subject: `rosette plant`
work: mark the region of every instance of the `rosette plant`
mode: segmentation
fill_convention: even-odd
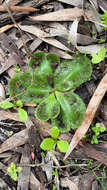
[[[75,89],[84,82],[90,79],[92,71],[91,63],[87,57],[83,55],[76,56],[73,60],[65,60],[61,62],[59,56],[55,54],[51,53],[47,54],[47,55],[43,52],[34,52],[35,59],[30,58],[27,70],[23,72],[19,72],[10,80],[9,87],[9,93],[11,98],[20,100],[24,103],[36,103],[37,105],[35,111],[35,115],[38,120],[45,121],[50,121],[53,126],[57,126],[61,132],[68,132],[72,128],[77,128],[81,123],[86,109],[84,103],[80,97],[76,94],[74,92]]]

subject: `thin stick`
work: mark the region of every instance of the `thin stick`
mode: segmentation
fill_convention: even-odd
[[[22,32],[20,28],[13,17],[8,5],[6,2],[7,1],[4,2],[7,9],[9,15],[14,24],[18,29],[23,43],[24,48],[28,57],[33,57],[31,58],[35,59],[35,56],[31,55],[33,54],[31,53],[26,45],[25,40],[24,40]]]
[[[10,11],[17,12],[24,12],[22,11],[33,12],[38,11],[38,9],[32,7],[22,6],[14,6],[10,5],[9,7]],[[2,12],[7,11],[7,7],[3,5],[1,5],[0,8],[0,12]]]

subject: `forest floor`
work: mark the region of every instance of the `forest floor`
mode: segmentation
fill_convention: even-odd
[[[6,109],[0,108],[0,190],[107,190],[107,61],[107,29],[107,4],[106,0],[56,0],[52,1],[48,0],[1,0],[0,3],[0,101],[11,100],[9,96],[9,82],[18,70],[24,71],[28,69],[29,58],[33,55],[34,52],[42,51],[46,54],[51,53],[55,53],[59,56],[61,61],[66,60],[73,60],[75,55],[80,53],[88,58],[92,67],[92,73],[90,79],[79,86],[74,91],[79,95],[86,105],[86,112],[83,120],[79,128],[75,129],[70,129],[68,133],[61,133],[58,138],[61,140],[66,140],[71,145],[66,153],[60,152],[57,147],[55,150],[43,151],[40,147],[41,142],[47,137],[51,137],[50,136],[52,126],[50,121],[39,121],[34,115],[34,110],[37,105],[30,102],[29,104],[25,102],[24,107],[28,114],[28,118],[25,122],[21,120],[17,112],[18,108],[14,106],[14,108]],[[105,18],[100,15],[104,15],[105,12]]]

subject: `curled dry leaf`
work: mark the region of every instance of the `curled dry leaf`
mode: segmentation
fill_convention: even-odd
[[[29,17],[33,20],[42,21],[72,21],[76,19],[77,18],[81,18],[79,17],[83,16],[84,12],[83,9],[82,9],[75,7],[76,8],[67,9],[59,10],[55,12],[45,14],[37,16],[31,16]]]
[[[107,74],[105,74],[105,75],[98,86],[93,95],[88,105],[83,121],[81,125],[76,131],[71,141],[70,145],[66,154],[65,155],[64,160],[65,160],[77,145],[82,138],[86,133],[88,129],[89,128],[92,121],[99,105],[103,97],[107,90]]]

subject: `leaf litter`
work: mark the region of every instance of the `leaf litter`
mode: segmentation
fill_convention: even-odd
[[[13,1],[9,0],[7,1],[11,6],[18,5],[23,6],[32,7],[32,11],[35,8],[41,9],[39,11],[31,14],[27,12],[28,17],[23,18],[23,12],[19,14],[18,12],[12,15],[18,21],[18,25],[25,35],[30,37],[26,38],[25,42],[28,46],[30,51],[43,50],[47,53],[50,52],[56,52],[61,58],[68,59],[73,59],[73,54],[77,50],[83,53],[87,52],[88,54],[93,53],[98,53],[102,47],[107,48],[106,40],[101,45],[98,40],[103,36],[104,41],[106,39],[105,34],[103,34],[103,29],[104,25],[102,24],[98,9],[100,7],[102,11],[106,11],[106,6],[104,6],[105,0],[97,2],[89,1],[84,4],[82,1],[78,0],[74,1],[64,0],[59,0],[51,3],[47,0],[41,0],[41,2],[33,1],[28,1],[24,4],[22,0],[17,0]],[[24,155],[29,148],[29,144],[33,145],[32,136],[29,135],[29,130],[35,125],[41,137],[39,138],[49,137],[51,125],[47,122],[40,122],[32,116],[30,116],[27,122],[23,123],[26,127],[24,129],[19,131],[0,144],[0,153],[7,151],[15,152],[19,151],[19,154],[22,158],[17,164],[26,164],[22,168],[23,172],[19,174],[18,184],[17,189],[30,189],[41,189],[52,189],[56,185],[57,189],[63,190],[63,187],[71,189],[85,188],[85,184],[83,184],[81,178],[81,185],[78,184],[70,178],[64,176],[62,169],[56,172],[56,176],[53,175],[53,183],[49,181],[48,185],[48,176],[41,180],[42,175],[40,169],[35,168],[36,173],[40,173],[39,178],[32,170],[33,165],[32,154]],[[71,170],[78,175],[78,171],[83,174],[84,172],[83,167],[79,168],[79,165],[75,166],[75,161],[72,157],[75,151],[83,151],[88,159],[96,160],[101,163],[107,165],[107,158],[102,154],[106,152],[105,148],[101,147],[101,150],[97,150],[97,145],[94,147],[88,143],[81,138],[86,134],[90,126],[93,122],[91,121],[95,118],[99,121],[106,123],[106,117],[101,116],[101,118],[95,114],[97,110],[100,114],[101,109],[99,105],[105,105],[105,99],[107,88],[107,75],[98,71],[94,68],[96,70],[93,74],[91,80],[95,82],[97,88],[90,101],[88,105],[84,119],[82,124],[75,132],[71,130],[68,134],[63,134],[58,138],[67,139],[70,143],[70,137],[72,140],[69,148],[64,158],[66,158],[68,162],[73,162],[74,166],[67,168],[66,161],[59,161],[64,156],[55,151],[51,154],[54,159],[54,166],[60,167],[62,163],[66,168],[66,176],[70,176],[69,170]],[[24,71],[23,65],[27,62],[28,58],[26,51],[23,47],[24,46],[18,30],[17,26],[8,20],[4,14],[0,12],[1,17],[0,20],[1,24],[0,33],[0,39],[2,58],[0,53],[0,73],[4,77],[0,82],[7,94],[7,87],[2,80],[9,80],[8,69],[12,66],[16,64]],[[13,110],[4,110],[0,109],[0,118],[2,122],[8,121],[9,122],[21,122],[17,113]],[[35,153],[35,165],[39,163],[42,157],[40,152]],[[50,165],[50,169],[47,168],[46,172],[50,171],[49,175],[52,176],[53,165]],[[89,185],[87,181],[87,188],[94,185],[92,179]],[[85,26],[86,22],[88,24],[86,27],[87,32],[79,26]],[[14,35],[15,42],[7,37]],[[91,34],[91,30],[95,31],[96,35]],[[23,153],[19,150],[24,146]],[[39,136],[34,133],[34,137],[33,139]],[[79,161],[83,162],[81,155]],[[27,179],[23,178],[27,173]],[[81,97],[83,95],[80,88]],[[103,115],[107,112],[105,111],[101,114]],[[103,60],[101,64],[105,65]],[[19,39],[21,43],[17,43]],[[106,132],[102,137],[106,136]],[[29,150],[33,150],[31,146]],[[72,151],[72,155],[68,156]],[[102,171],[105,171],[104,166]],[[33,113],[33,107],[31,109]],[[29,142],[29,136],[31,139]],[[96,168],[96,174],[98,172]],[[102,104],[101,100],[104,101]],[[25,106],[30,106],[30,104]]]

